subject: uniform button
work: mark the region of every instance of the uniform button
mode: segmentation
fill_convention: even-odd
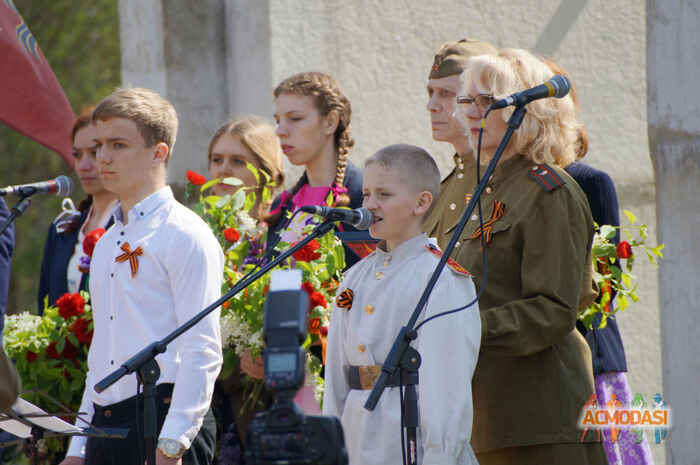
[[[478,215],[477,214],[473,214],[470,218],[472,221],[476,221],[478,219]]]
[[[125,236],[123,235],[125,234],[123,230],[120,234],[121,236]]]
[[[113,316],[110,316],[110,320],[113,320],[114,319]]]
[[[377,272],[376,271],[375,276],[377,280],[381,280],[383,278],[384,274],[381,272]]]
[[[370,315],[373,314],[374,310],[374,307],[372,305],[368,304],[365,308],[366,313]]]
[[[120,245],[121,243],[122,242],[118,240],[117,243],[117,245]]]
[[[358,351],[364,353],[366,349],[365,345],[361,344],[360,343],[357,347]]]
[[[456,205],[455,203],[451,203],[449,206],[450,210],[454,210],[456,209]]]
[[[110,277],[114,277],[114,273],[110,273]]]
[[[457,175],[458,179],[462,179],[463,178],[463,174],[461,173],[460,173]]]
[[[144,216],[144,213],[142,212],[140,212],[140,216]]]
[[[458,240],[455,244],[455,248],[459,247],[461,245],[459,241]]]
[[[493,189],[489,186],[488,185],[485,189],[485,191],[487,194],[491,194],[493,191]]]
[[[114,365],[114,361],[112,359],[110,362],[111,365]]]
[[[108,410],[105,410],[103,414],[104,414],[105,417],[109,418],[113,415],[112,414],[111,410],[107,409]]]

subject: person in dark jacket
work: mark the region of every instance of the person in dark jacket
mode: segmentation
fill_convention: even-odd
[[[70,200],[64,200],[64,210],[49,227],[44,249],[37,300],[38,314],[43,314],[46,297],[49,305],[53,305],[64,294],[68,292],[72,293],[87,289],[88,283],[89,257],[83,252],[83,241],[86,235],[99,228],[107,229],[112,223],[112,212],[116,203],[116,196],[105,189],[97,169],[95,157],[94,127],[91,123],[92,108],[86,108],[74,123],[72,128],[73,152],[76,173],[83,189],[89,195],[79,204],[77,211]]]

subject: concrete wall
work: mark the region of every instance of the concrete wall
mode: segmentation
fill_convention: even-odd
[[[437,158],[443,175],[451,170],[451,147],[432,141],[426,105],[425,85],[435,49],[443,42],[469,36],[490,41],[501,47],[522,47],[555,58],[571,72],[580,96],[583,118],[592,142],[587,162],[608,172],[617,184],[621,207],[633,210],[651,228],[654,241],[656,222],[654,180],[647,138],[646,17],[645,0],[579,0],[575,1],[541,0],[534,9],[530,1],[495,0],[491,2],[440,0],[209,0],[205,2],[151,1],[165,10],[162,35],[167,72],[167,95],[174,100],[183,118],[176,156],[187,162],[172,164],[171,180],[183,179],[185,168],[205,168],[204,157],[210,135],[227,114],[257,113],[271,120],[273,110],[271,89],[286,76],[305,70],[321,70],[337,76],[353,104],[352,130],[357,144],[350,158],[358,163],[386,144],[405,142],[424,146]],[[631,389],[649,399],[655,392],[663,392],[656,269],[638,259],[635,272],[641,282],[640,302],[618,317],[627,351]],[[147,63],[150,52],[140,49],[151,31],[144,30],[144,14],[158,22],[156,6],[146,6],[138,0],[121,0],[125,79],[157,75],[160,68]],[[170,86],[176,79],[195,88],[199,105],[184,102],[185,97]],[[664,445],[651,445],[657,464],[664,464]],[[178,42],[177,59],[167,53],[171,39]],[[210,13],[194,12],[189,3],[213,9]],[[299,171],[289,170],[290,183]],[[159,49],[158,40],[148,45]]]
[[[658,225],[659,237],[668,245],[660,272],[660,297],[662,318],[664,394],[672,404],[674,428],[667,445],[667,464],[672,465],[700,464],[697,441],[700,436],[700,398],[697,387],[700,376],[700,343],[697,336],[700,291],[697,285],[697,271],[700,267],[700,185],[700,116],[696,77],[700,71],[697,56],[697,45],[700,41],[700,12],[697,1],[648,0],[648,51],[647,49],[649,141],[656,174]]]

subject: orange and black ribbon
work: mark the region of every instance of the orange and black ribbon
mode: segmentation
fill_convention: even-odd
[[[495,223],[501,218],[502,218],[505,212],[505,204],[500,201],[495,201],[493,207],[490,219],[483,224],[484,243],[489,244],[492,239],[492,229]],[[482,233],[482,227],[480,224],[473,233],[470,237],[470,239],[475,239],[479,238]]]
[[[125,242],[120,248],[124,253],[116,257],[115,260],[118,263],[124,262],[128,260],[131,268],[131,273],[133,279],[136,275],[138,270],[138,256],[143,255],[143,250],[141,246],[137,247],[134,251],[131,251],[129,243]]]
[[[342,308],[346,310],[350,310],[352,306],[354,297],[354,293],[351,289],[347,288],[339,294],[336,298],[336,305],[340,308]]]

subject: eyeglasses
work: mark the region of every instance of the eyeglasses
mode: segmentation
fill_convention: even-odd
[[[476,97],[460,96],[457,97],[457,104],[470,104],[474,103],[482,114],[487,110],[488,110],[495,100],[494,96],[489,94],[478,94]]]

